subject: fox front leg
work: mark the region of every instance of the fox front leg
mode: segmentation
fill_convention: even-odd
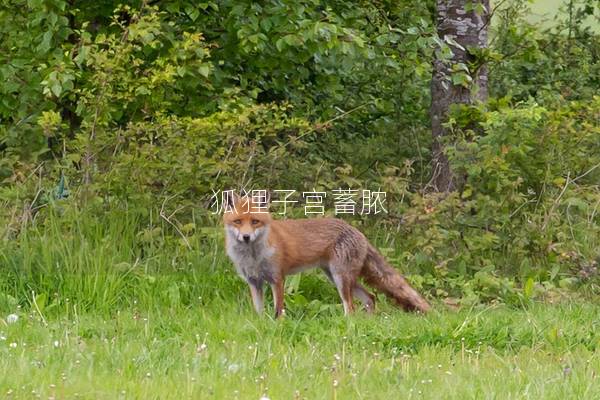
[[[283,316],[284,312],[284,282],[283,278],[277,278],[271,285],[273,295],[275,310],[275,318],[279,318]]]
[[[258,283],[250,282],[249,285],[250,290],[253,303],[255,309],[258,314],[262,314],[264,310],[264,298],[262,286],[262,283]]]

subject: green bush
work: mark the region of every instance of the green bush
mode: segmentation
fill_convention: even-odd
[[[556,110],[548,110],[534,104],[523,104],[517,107],[502,107],[494,111],[479,113],[479,127],[474,130],[460,127],[461,113],[474,114],[470,109],[457,110],[452,120],[454,128],[464,139],[448,149],[453,166],[466,176],[464,190],[447,196],[436,194],[411,194],[409,205],[403,209],[405,221],[401,226],[402,239],[398,240],[405,262],[413,264],[424,273],[424,281],[436,287],[438,294],[490,299],[497,298],[519,301],[534,294],[526,285],[529,279],[549,287],[569,287],[588,278],[580,273],[593,266],[600,252],[600,232],[598,215],[600,170],[600,98],[596,97],[592,102],[571,102]],[[521,283],[520,297],[516,295],[515,281]]]

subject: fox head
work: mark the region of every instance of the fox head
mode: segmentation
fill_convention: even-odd
[[[235,194],[231,194],[225,198],[223,220],[226,232],[229,237],[241,243],[249,244],[263,237],[268,233],[269,225],[272,219],[268,209],[269,201],[268,197],[258,199],[247,196],[241,197]]]

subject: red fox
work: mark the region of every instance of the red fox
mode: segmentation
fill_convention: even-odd
[[[240,276],[248,283],[255,309],[260,315],[264,310],[263,287],[264,283],[271,285],[275,306],[275,316],[280,317],[284,311],[284,281],[286,276],[311,268],[320,267],[336,287],[341,298],[346,316],[354,311],[353,298],[359,298],[368,313],[374,310],[374,296],[359,283],[358,278],[362,278],[367,284],[382,291],[407,311],[427,312],[431,307],[379,253],[359,230],[340,219],[332,218],[273,220],[271,214],[265,211],[269,199],[254,203],[250,197],[240,197],[234,194],[226,199],[229,206],[223,217],[225,227],[227,252]]]

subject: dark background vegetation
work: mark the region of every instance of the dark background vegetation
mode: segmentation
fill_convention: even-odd
[[[159,292],[169,301],[193,302],[199,295],[214,296],[214,288],[237,284],[222,252],[220,223],[208,207],[213,190],[239,187],[328,191],[342,187],[386,190],[389,214],[376,218],[367,216],[350,218],[427,296],[454,304],[499,301],[516,304],[597,289],[600,248],[600,48],[597,1],[567,1],[550,25],[529,23],[527,3],[512,0],[496,2],[489,30],[489,48],[476,56],[489,70],[488,102],[453,107],[446,120],[445,152],[463,183],[454,191],[440,193],[432,188],[430,97],[432,62],[438,53],[449,50],[436,34],[434,1],[236,1],[200,2],[188,0],[148,1],[4,0],[0,12],[0,278],[6,302],[58,304],[52,294],[61,293],[96,307],[143,298],[143,286],[166,285]],[[290,282],[291,302],[318,297],[314,276]],[[452,85],[465,85],[465,71],[458,71]]]

